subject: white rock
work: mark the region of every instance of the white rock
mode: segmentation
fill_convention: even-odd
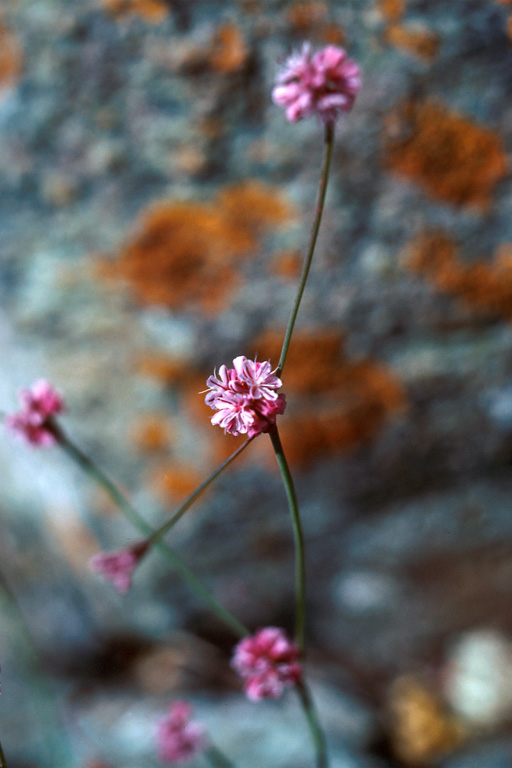
[[[512,644],[499,632],[486,629],[480,629],[466,633],[459,638],[450,653],[445,693],[448,701],[454,710],[474,727],[488,728],[497,726],[512,716]]]

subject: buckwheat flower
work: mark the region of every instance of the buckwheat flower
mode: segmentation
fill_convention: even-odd
[[[139,542],[127,549],[114,552],[97,554],[90,558],[89,562],[89,566],[93,571],[102,575],[106,580],[111,582],[115,590],[121,594],[126,594],[130,589],[133,572],[141,559],[148,550],[149,546],[148,542],[144,540]]]
[[[159,755],[161,760],[172,764],[182,764],[191,762],[197,754],[203,750],[206,744],[205,731],[200,724],[190,719],[192,711],[191,707],[184,701],[176,701],[170,707],[166,716],[159,721],[157,728],[157,739]]]
[[[21,405],[21,409],[17,412],[6,417],[6,424],[14,432],[21,436],[31,445],[42,447],[48,447],[54,445],[56,441],[56,437],[52,428],[51,419],[62,412],[64,408],[64,401],[59,392],[46,380],[41,379],[35,382],[30,389],[21,390],[19,394]]]
[[[361,80],[360,69],[357,63],[348,57],[344,49],[331,45],[313,54],[310,44],[305,43],[300,51],[295,51],[286,61],[277,78],[276,85],[272,92],[272,99],[275,104],[285,108],[287,120],[292,123],[315,114],[324,123],[334,124],[339,115],[350,111],[361,88]]]
[[[244,689],[248,698],[253,701],[259,701],[264,698],[278,699],[286,688],[292,686],[301,680],[302,670],[299,660],[299,649],[297,645],[289,640],[281,629],[274,627],[268,627],[260,630],[253,636],[242,639],[235,648],[231,665],[244,681]]]
[[[224,365],[220,367],[219,372],[209,377],[207,381],[208,390],[205,399],[206,404],[217,411],[210,421],[214,425],[219,425],[227,432],[234,435],[246,434],[251,437],[270,430],[275,423],[276,417],[284,412],[286,405],[286,397],[276,392],[282,385],[281,379],[272,370],[269,361],[262,362],[252,361],[242,355],[233,360],[233,368],[229,369]]]

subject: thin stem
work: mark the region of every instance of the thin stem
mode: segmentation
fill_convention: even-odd
[[[154,544],[166,558],[175,572],[184,580],[192,591],[209,606],[212,611],[239,637],[243,637],[249,634],[247,628],[229,611],[223,606],[203,583],[185,564],[173,549],[154,535],[158,533],[152,526],[148,524],[139,512],[128,500],[111,479],[79,448],[72,442],[57,424],[53,421],[52,428],[60,446],[93,480],[103,488],[123,514],[139,532],[151,539],[155,536]],[[223,468],[240,453],[245,444],[223,464]],[[220,467],[215,476],[221,472]]]
[[[295,633],[296,639],[302,653],[304,652],[305,638],[305,625],[306,611],[305,607],[306,591],[306,584],[304,538],[297,499],[293,481],[282,446],[277,428],[276,426],[270,433],[271,440],[282,477],[288,501],[289,508],[292,520],[295,548]]]
[[[296,602],[295,617],[295,634],[302,654],[304,654],[305,634],[305,599],[306,583],[304,541],[300,516],[294,484],[286,459],[280,439],[277,427],[270,433],[273,446],[284,483],[293,525],[295,545],[295,580],[296,584],[295,597]],[[300,701],[307,719],[316,755],[317,768],[328,768],[325,741],[310,695],[305,683],[301,681],[296,686]]]
[[[4,574],[0,572],[0,613],[8,623],[13,635],[13,643],[18,661],[23,670],[26,682],[30,687],[30,702],[36,712],[41,734],[45,740],[46,754],[42,761],[47,766],[64,766],[71,768],[75,763],[68,735],[63,725],[56,701],[38,654],[22,610]],[[0,745],[0,768],[6,768],[5,756]]]
[[[316,755],[316,764],[317,768],[328,768],[328,761],[325,736],[319,722],[310,693],[304,681],[300,681],[296,686],[299,699],[307,719]]]
[[[331,162],[334,137],[334,124],[327,123],[325,127],[324,152],[315,209],[315,215],[310,233],[309,241],[303,265],[296,297],[290,316],[283,343],[279,363],[275,373],[280,376],[285,363],[296,319],[308,276],[316,244],[324,207],[325,198]]]
[[[209,747],[206,751],[205,754],[211,763],[214,768],[235,768],[234,763],[225,756],[217,747],[212,744],[211,743]]]
[[[160,539],[173,527],[191,506],[193,503],[206,489],[246,448],[251,443],[255,436],[249,438],[234,452],[206,479],[194,490],[180,506],[171,518],[159,528],[155,530],[148,540],[151,545]]]

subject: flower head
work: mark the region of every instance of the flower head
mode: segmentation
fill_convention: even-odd
[[[64,410],[64,402],[62,396],[50,383],[42,379],[35,382],[30,389],[21,390],[19,394],[21,405],[21,410],[6,417],[6,424],[11,430],[21,436],[30,444],[36,446],[47,447],[55,444],[57,438],[51,426],[51,418]]]
[[[334,123],[341,112],[349,112],[361,87],[360,69],[357,63],[349,58],[344,49],[330,45],[313,55],[310,44],[305,43],[300,51],[294,52],[287,60],[278,77],[272,96],[274,103],[285,108],[287,119],[292,123],[314,114],[324,123]]]
[[[233,360],[233,368],[229,369],[224,365],[220,367],[219,372],[209,377],[207,381],[208,388],[205,403],[218,412],[211,419],[212,424],[221,426],[227,432],[234,435],[245,434],[252,437],[269,430],[275,423],[276,416],[285,412],[286,400],[284,394],[277,394],[277,390],[282,386],[281,380],[272,370],[269,361],[262,362],[252,361],[242,355]]]
[[[278,698],[282,695],[284,688],[292,686],[301,679],[302,669],[299,660],[299,649],[297,645],[289,640],[281,629],[274,627],[268,627],[260,630],[253,636],[242,639],[235,648],[231,665],[244,681],[244,689],[248,698],[254,701],[258,701],[264,698]]]
[[[190,720],[192,709],[186,702],[176,701],[170,707],[166,716],[159,721],[157,735],[159,754],[161,760],[170,763],[188,763],[204,748],[206,739],[203,727],[198,723]]]
[[[97,554],[90,558],[89,563],[89,567],[94,571],[102,575],[106,580],[111,582],[118,593],[123,594],[128,592],[131,586],[132,575],[135,568],[150,546],[147,541],[144,540],[139,542],[127,549],[114,552]]]

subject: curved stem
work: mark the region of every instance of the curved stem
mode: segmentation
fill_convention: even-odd
[[[152,526],[148,524],[140,513],[128,500],[111,479],[79,448],[67,437],[59,425],[53,422],[52,428],[59,444],[70,457],[99,485],[103,488],[123,514],[142,535],[152,538],[157,532]],[[203,600],[222,622],[229,626],[236,636],[243,637],[249,634],[247,628],[229,611],[223,606],[203,583],[185,564],[173,549],[165,543],[155,538],[154,544],[166,558],[175,572],[183,579],[199,598]],[[224,463],[223,468],[241,452],[247,442]],[[220,473],[220,467],[215,476]]]
[[[319,722],[310,693],[304,681],[300,681],[296,686],[297,692],[309,726],[311,735],[315,750],[317,768],[328,768],[328,763],[325,736]]]
[[[30,702],[37,716],[41,733],[45,741],[45,757],[41,756],[42,762],[45,766],[61,765],[70,768],[76,764],[73,755],[72,746],[62,720],[60,712],[43,664],[40,659],[23,611],[17,601],[15,593],[11,588],[4,574],[0,572],[0,613],[13,632],[13,645],[16,655],[24,673],[27,685],[30,686]],[[0,768],[6,768],[5,757],[0,745]]]
[[[276,371],[276,375],[280,376],[284,366],[296,319],[308,276],[316,244],[324,207],[325,198],[331,162],[334,137],[334,125],[329,123],[325,125],[324,153],[315,209],[315,216],[312,226],[307,250],[303,265],[295,302],[291,312],[282,347],[280,359]]]
[[[302,527],[297,499],[292,477],[285,456],[277,428],[276,426],[270,433],[272,443],[285,488],[293,526],[295,549],[295,633],[296,639],[302,653],[304,652],[305,636],[305,625],[306,611],[305,607],[306,589],[305,554]]]
[[[179,520],[192,505],[193,503],[206,489],[245,449],[252,441],[255,436],[249,438],[234,452],[206,479],[195,489],[179,507],[169,520],[156,530],[148,539],[149,544],[155,543],[165,535]]]

